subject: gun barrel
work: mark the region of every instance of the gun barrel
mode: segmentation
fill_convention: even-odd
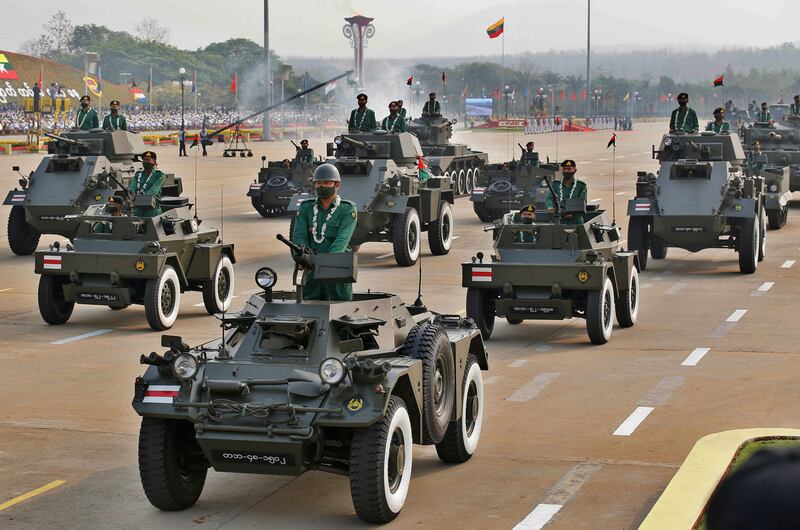
[[[292,242],[286,238],[281,234],[276,234],[276,239],[277,239],[282,242],[288,246],[292,249],[299,252],[303,249],[298,245]]]
[[[55,140],[61,142],[71,145],[85,146],[87,145],[85,141],[68,138],[57,134],[51,133],[45,133],[45,137],[46,136]]]

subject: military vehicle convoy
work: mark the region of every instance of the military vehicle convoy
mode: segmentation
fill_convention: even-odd
[[[636,195],[628,204],[628,242],[630,249],[638,252],[641,271],[647,268],[648,251],[653,259],[664,259],[670,246],[694,252],[709,248],[728,248],[737,251],[741,273],[753,273],[765,255],[765,240],[766,224],[764,178],[757,176],[746,176],[744,168],[745,155],[737,134],[718,134],[708,131],[697,134],[664,134],[658,150],[653,147],[653,156],[661,162],[657,175],[645,172],[637,173]]]
[[[453,189],[457,196],[467,196],[471,194],[474,187],[482,182],[480,175],[483,167],[488,161],[488,153],[472,150],[464,144],[453,144],[449,142],[452,135],[452,126],[457,122],[440,116],[415,118],[408,123],[408,131],[416,135],[419,140],[423,153],[434,175],[449,178]]]
[[[162,214],[154,217],[138,217],[134,215],[111,216],[102,205],[92,205],[82,215],[66,215],[66,221],[77,223],[77,230],[72,244],[61,245],[56,241],[49,249],[35,252],[35,272],[39,274],[38,301],[41,316],[48,324],[57,325],[68,322],[76,304],[105,305],[118,311],[132,304],[143,304],[150,328],[159,331],[169,329],[177,318],[180,307],[181,293],[187,291],[202,291],[205,308],[211,315],[227,310],[234,295],[234,245],[218,242],[218,229],[200,227],[200,221],[191,216],[187,197],[161,197]],[[152,208],[155,202],[152,195],[134,195],[133,207]]]
[[[606,212],[587,205],[585,199],[568,199],[561,205],[557,200],[553,214],[547,212],[545,194],[537,202],[535,223],[525,224],[518,213],[507,213],[501,221],[486,229],[495,232],[492,255],[488,258],[481,252],[476,253],[471,262],[462,264],[462,285],[467,288],[466,313],[478,326],[484,339],[489,339],[493,332],[496,317],[506,318],[509,324],[518,325],[524,320],[560,320],[574,317],[585,318],[589,339],[594,344],[605,344],[612,335],[614,314],[620,327],[632,327],[637,319],[640,295],[638,269],[638,257],[635,252],[623,252],[619,227],[610,221]],[[569,215],[573,222],[564,222]]]
[[[420,183],[417,166],[417,158],[422,152],[418,139],[411,133],[388,134],[377,131],[373,133],[350,133],[335,137],[334,142],[328,145],[329,163],[335,164],[341,175],[340,196],[356,204],[358,215],[357,226],[349,244],[356,250],[365,242],[392,242],[396,262],[403,267],[415,264],[420,254],[422,232],[427,232],[430,249],[433,255],[446,255],[451,248],[454,234],[454,218],[452,208],[454,193],[447,178],[433,177]],[[301,202],[314,196],[309,191],[293,195],[289,208],[293,213],[298,210]]]
[[[800,191],[800,119],[790,117],[785,120],[772,123],[755,123],[748,127],[742,129],[742,143],[746,152],[754,141],[759,141],[762,153],[766,154],[770,166],[789,167],[790,171],[789,187],[775,191]]]
[[[485,185],[474,189],[470,199],[473,204],[473,209],[481,221],[489,222],[501,219],[507,213],[517,211],[525,205],[536,201],[538,196],[546,197],[549,193],[545,178],[555,176],[559,169],[557,164],[543,164],[537,167],[522,164],[519,160],[500,164],[489,164],[483,167],[482,175]]]
[[[149,368],[136,381],[132,406],[142,418],[139,441],[140,480],[151,504],[162,510],[182,510],[194,505],[201,494],[209,466],[220,472],[298,475],[313,469],[349,476],[353,506],[358,516],[369,523],[389,523],[403,508],[411,478],[413,444],[435,444],[439,459],[449,463],[465,463],[477,450],[485,408],[481,370],[488,370],[488,358],[479,332],[469,320],[455,315],[436,315],[419,302],[408,306],[396,295],[380,292],[355,293],[351,301],[304,301],[298,266],[294,268],[293,291],[273,290],[279,277],[268,267],[256,271],[256,284],[264,291],[251,296],[241,311],[224,315],[222,338],[191,348],[180,337],[162,336],[162,346],[170,348],[162,355],[154,352],[140,359]],[[351,283],[356,279],[356,255],[348,254],[309,254],[307,264],[316,282]]]
[[[98,131],[70,131],[62,136],[46,133],[53,140],[48,145],[49,156],[44,157],[37,169],[28,176],[19,179],[19,186],[7,194],[3,204],[12,206],[8,221],[8,236],[10,249],[17,255],[28,255],[33,253],[38,245],[41,234],[57,234],[72,240],[80,223],[75,217],[67,218],[84,212],[89,206],[97,204],[102,206],[121,184],[126,184],[137,169],[134,164],[145,148],[142,138],[137,134],[127,131]],[[163,194],[167,196],[177,196],[182,192],[181,179],[167,173]]]
[[[247,193],[255,210],[263,217],[267,218],[285,215],[293,195],[299,193],[310,193],[313,188],[311,181],[314,170],[319,163],[308,164],[296,159],[290,162],[289,168],[281,161],[269,161],[265,167],[266,156],[261,156],[262,166],[256,179],[250,185]]]

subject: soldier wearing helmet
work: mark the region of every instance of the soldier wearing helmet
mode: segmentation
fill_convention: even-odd
[[[313,180],[317,198],[304,200],[297,212],[291,236],[291,241],[298,245],[307,247],[316,253],[337,253],[350,252],[350,240],[355,230],[357,221],[357,209],[354,203],[343,199],[338,195],[341,179],[338,169],[333,164],[322,164],[315,170]],[[303,292],[306,300],[352,300],[352,284],[331,284],[321,285],[316,283],[311,273],[306,273],[306,281]]]

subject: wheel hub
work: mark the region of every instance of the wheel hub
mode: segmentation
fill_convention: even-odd
[[[164,315],[170,315],[174,306],[174,302],[175,288],[173,282],[167,281],[164,285],[162,293],[161,302],[161,308]]]

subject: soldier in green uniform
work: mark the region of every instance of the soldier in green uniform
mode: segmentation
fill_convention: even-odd
[[[76,116],[75,127],[81,130],[89,130],[99,128],[99,119],[95,110],[90,105],[90,98],[87,94],[80,98],[80,108],[77,112]]]
[[[718,107],[713,111],[714,121],[708,123],[705,129],[707,131],[712,131],[719,134],[722,133],[730,133],[730,127],[729,122],[724,120],[725,111],[722,107]]]
[[[322,164],[314,172],[314,182],[317,199],[306,199],[299,207],[290,240],[300,246],[307,247],[317,253],[342,253],[351,251],[349,243],[357,224],[357,209],[354,203],[343,199],[338,195],[341,179],[338,169],[333,164]],[[314,280],[313,275],[306,273],[303,293],[305,300],[352,301],[352,284],[331,284],[319,285]],[[300,256],[293,256],[297,260]]]
[[[156,199],[157,204],[155,208],[134,208],[133,212],[135,216],[142,217],[153,217],[161,214],[161,208],[160,203],[165,176],[159,169],[156,169],[157,161],[156,153],[152,151],[145,151],[141,156],[143,166],[142,170],[136,172],[131,180],[130,189],[131,194],[144,194],[153,195]]]
[[[407,120],[407,111],[408,110],[403,107],[404,102],[400,99],[401,100],[397,100],[398,110],[398,114],[405,120]]]
[[[756,114],[755,119],[756,122],[765,123],[771,123],[773,120],[772,116],[769,110],[767,102],[762,102],[761,106],[761,110]]]
[[[389,103],[389,110],[390,114],[381,121],[381,128],[389,132],[406,132],[406,127],[404,118],[398,114],[398,109],[397,102],[393,101]]]
[[[800,117],[800,95],[795,95],[793,99],[794,103],[790,105],[790,114],[788,115],[795,117]]]
[[[102,129],[107,131],[120,130],[127,130],[127,122],[125,116],[119,113],[120,105],[119,101],[113,99],[110,103],[110,114],[106,115],[103,120]]]
[[[567,199],[580,199],[587,200],[588,189],[584,182],[575,178],[577,170],[575,161],[570,159],[566,159],[560,164],[562,172],[562,180],[553,182],[552,187],[562,207]],[[583,224],[583,216],[568,213],[561,215],[562,223],[569,224]],[[549,209],[553,208],[555,202],[551,193],[546,202]]]
[[[699,124],[696,111],[688,106],[689,97],[687,93],[683,92],[676,97],[680,107],[672,111],[669,127],[670,133],[681,131],[689,133],[693,133],[699,131]]]
[[[109,196],[107,204],[104,207],[104,212],[114,217],[120,217],[122,214],[123,198],[117,195]],[[112,233],[113,229],[112,221],[100,221],[92,224],[92,232],[97,233]]]
[[[366,94],[361,93],[357,95],[358,108],[352,110],[348,123],[348,129],[350,133],[361,132],[373,132],[377,127],[376,119],[374,111],[366,107],[368,99]]]
[[[748,175],[759,175],[765,169],[768,162],[768,158],[766,154],[761,152],[760,146],[760,142],[756,140],[752,142],[750,151],[747,156],[746,163],[746,170]]]
[[[315,154],[313,149],[309,148],[309,143],[307,139],[302,139],[300,143],[300,147],[297,152],[294,160],[304,164],[313,164]]]
[[[432,91],[429,95],[429,101],[427,101],[423,107],[422,116],[425,117],[437,117],[441,116],[441,108],[440,104],[436,99],[436,93]]]
[[[539,153],[534,151],[534,142],[529,140],[526,144],[525,150],[522,155],[520,162],[522,166],[540,167]]]
[[[515,222],[522,224],[531,224],[535,223],[535,206],[528,204],[530,205],[523,206],[515,216]],[[521,243],[535,243],[535,233],[528,231],[519,231],[514,233],[514,241]]]

